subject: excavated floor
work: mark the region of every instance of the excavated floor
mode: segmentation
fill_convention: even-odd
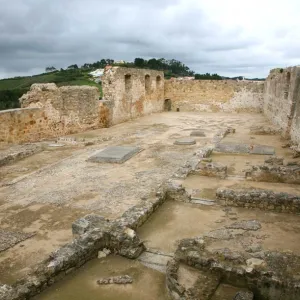
[[[122,300],[132,299],[133,300],[165,300],[169,299],[165,287],[165,274],[146,267],[137,261],[131,260],[116,256],[110,256],[100,260],[96,259],[89,262],[73,274],[70,275],[60,282],[56,284],[51,288],[33,299],[38,300],[69,300],[98,299],[113,300],[117,299]],[[97,279],[121,275],[130,275],[133,279],[133,283],[125,285],[120,284],[100,285],[96,283]]]
[[[57,139],[59,147],[55,147],[55,141],[46,141],[42,143],[43,151],[18,161],[13,162],[0,168],[0,229],[34,233],[34,236],[0,253],[0,283],[11,283],[25,275],[32,266],[46,257],[53,251],[72,239],[71,224],[78,218],[90,213],[97,213],[107,218],[114,219],[118,217],[131,207],[137,204],[145,198],[153,197],[158,185],[168,178],[198,149],[206,145],[219,130],[227,126],[248,128],[253,124],[266,122],[263,116],[259,114],[241,114],[169,112],[167,113],[155,114],[109,128],[96,130],[64,137]],[[110,146],[129,146],[138,147],[144,150],[122,164],[103,163],[99,164],[87,161],[93,154]],[[206,137],[194,137],[197,143],[193,145],[174,145],[175,140],[189,136],[192,130],[201,130],[205,132]],[[9,152],[9,148],[2,146],[3,151]],[[251,117],[252,122],[247,121]]]
[[[217,131],[228,126],[236,128],[236,133],[228,135],[223,141],[225,142],[269,145],[275,148],[277,154],[290,161],[294,160],[290,150],[281,148],[283,141],[277,136],[258,136],[249,134],[249,128],[253,125],[268,124],[261,114],[186,113],[181,112],[157,114],[112,127],[66,137],[59,140],[65,147],[48,147],[52,142],[47,142],[44,151],[0,168],[0,229],[34,233],[34,236],[0,253],[0,283],[10,283],[22,276],[39,261],[45,258],[51,252],[72,239],[71,225],[74,220],[89,213],[96,213],[111,219],[117,218],[126,210],[144,199],[153,197],[158,185],[169,177],[198,149],[210,143]],[[176,248],[178,239],[199,236],[238,221],[257,219],[263,228],[249,236],[249,242],[258,242],[264,249],[281,250],[290,250],[300,255],[299,245],[300,235],[300,216],[296,215],[238,208],[226,209],[216,203],[212,206],[166,201],[138,231],[150,254],[139,261],[129,261],[116,257],[109,257],[104,260],[95,260],[87,264],[77,272],[51,288],[37,299],[73,299],[77,293],[80,300],[84,294],[105,299],[166,299],[163,266]],[[194,198],[215,199],[215,190],[220,187],[257,187],[300,195],[300,187],[290,184],[253,182],[241,180],[244,168],[263,163],[265,156],[260,155],[212,153],[211,160],[228,165],[229,177],[225,180],[195,175],[181,181]],[[121,165],[106,163],[96,164],[87,160],[94,153],[110,146],[130,146],[145,149]],[[130,271],[136,280],[131,286],[97,286],[95,282],[98,276],[119,275]],[[196,145],[174,145],[174,141],[189,136],[195,129],[205,132],[205,137],[193,137],[196,141]],[[228,297],[223,298],[216,294],[214,299],[231,299],[232,289],[226,286],[219,289],[228,290]],[[162,263],[158,270],[152,270],[156,260]]]

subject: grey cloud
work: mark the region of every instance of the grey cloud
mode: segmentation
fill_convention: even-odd
[[[253,76],[263,76],[267,74],[267,68],[279,64],[285,64],[289,55],[296,59],[300,57],[297,45],[287,50],[283,46],[273,45],[274,51],[272,55],[263,48],[268,46],[261,37],[251,36],[246,35],[242,26],[227,27],[222,23],[212,19],[205,10],[194,5],[198,1],[188,0],[153,0],[149,1],[137,0],[63,0],[0,0],[0,77],[31,74],[43,71],[46,66],[51,65],[58,67],[65,67],[73,63],[82,64],[86,62],[92,62],[105,58],[132,60],[136,57],[174,58],[182,61],[197,72],[215,72],[226,75],[234,75],[253,74]],[[274,32],[275,38],[283,40],[287,37],[288,27]]]

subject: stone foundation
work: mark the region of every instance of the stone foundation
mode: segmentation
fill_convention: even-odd
[[[286,193],[277,193],[269,190],[253,189],[240,189],[236,190],[224,188],[219,188],[216,193],[217,198],[226,206],[242,207],[249,208],[258,208],[266,210],[270,210],[280,212],[300,213],[300,196],[291,195]]]
[[[263,164],[265,165],[253,166],[252,165],[252,169],[247,172],[246,174],[248,178],[254,181],[275,182],[298,184],[300,183],[300,166],[298,165],[285,166],[281,165],[273,165]]]
[[[214,242],[215,240],[208,237],[200,237],[193,239],[186,239],[181,241],[176,251],[174,260],[169,261],[167,268],[167,286],[171,299],[211,299],[219,284],[223,283],[242,288],[246,288],[252,291],[245,294],[254,295],[255,299],[268,300],[296,300],[300,299],[299,279],[293,275],[293,271],[287,267],[292,264],[295,268],[300,265],[300,258],[290,253],[269,252],[260,252],[261,258],[253,258],[253,255],[244,251],[234,251],[227,248],[215,249]],[[201,275],[192,288],[187,289],[179,283],[178,272],[181,263],[199,270]],[[229,239],[233,241],[242,235],[239,233],[230,235]],[[201,281],[202,276],[205,276],[205,280]]]

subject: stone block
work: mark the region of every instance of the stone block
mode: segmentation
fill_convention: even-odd
[[[275,151],[274,147],[263,145],[246,144],[226,143],[221,143],[217,144],[214,150],[214,151],[218,152],[227,153],[245,153],[263,155],[274,155]]]
[[[127,146],[112,146],[98,152],[94,155],[89,158],[88,161],[100,163],[102,162],[105,163],[123,163],[138,153],[141,152],[141,149],[137,147]]]
[[[175,141],[174,144],[177,145],[192,145],[196,144],[196,143],[195,139],[186,137],[187,138],[182,138]]]

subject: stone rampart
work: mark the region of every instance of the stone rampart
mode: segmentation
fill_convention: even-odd
[[[213,112],[217,111],[234,112],[261,112],[263,107],[263,92],[264,84],[261,82],[228,80],[165,80],[165,99],[170,99],[172,104],[172,110],[189,111],[204,111]]]

